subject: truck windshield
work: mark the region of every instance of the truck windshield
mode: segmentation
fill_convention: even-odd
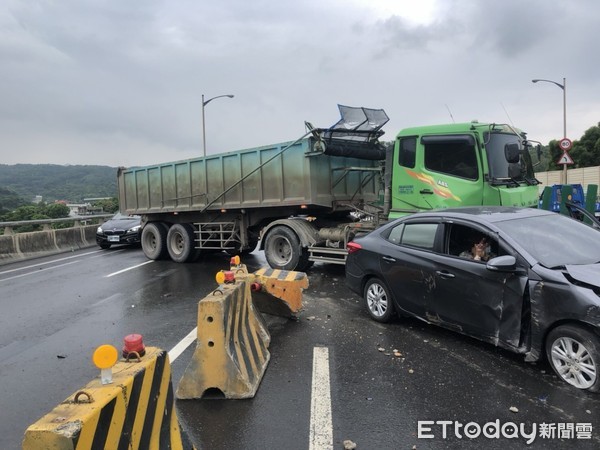
[[[486,146],[490,178],[493,182],[513,184],[520,184],[524,182],[528,184],[537,184],[534,175],[531,157],[529,153],[529,149],[523,146],[519,139],[515,134],[509,133],[491,132],[484,135]],[[507,156],[506,145],[515,144],[519,147],[518,161],[512,160]]]

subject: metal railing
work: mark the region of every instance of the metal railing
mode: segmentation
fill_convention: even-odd
[[[15,234],[14,228],[25,225],[43,225],[43,231],[51,229],[51,224],[62,223],[67,223],[72,222],[74,227],[78,227],[96,223],[100,223],[103,219],[107,219],[113,216],[115,214],[98,214],[96,215],[75,216],[53,219],[43,219],[19,221],[0,222],[0,229],[3,229],[5,235],[10,235]]]

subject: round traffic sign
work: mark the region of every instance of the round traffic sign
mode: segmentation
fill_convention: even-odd
[[[571,149],[572,145],[572,141],[571,140],[567,138],[563,138],[559,143],[560,148],[565,151]]]

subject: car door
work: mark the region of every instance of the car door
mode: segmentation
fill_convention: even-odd
[[[426,307],[434,279],[436,267],[431,258],[440,236],[441,224],[439,220],[425,220],[423,221],[405,221],[390,230],[389,234],[384,236],[385,240],[381,248],[380,259],[381,274],[392,292],[397,307],[404,311],[419,317],[425,317]]]
[[[524,269],[511,272],[501,272],[488,269],[485,262],[472,260],[459,257],[453,249],[451,242],[459,229],[470,230],[465,224],[446,222],[444,226],[444,252],[434,254],[435,266],[435,281],[427,307],[427,317],[431,321],[492,343],[496,345],[500,342],[510,347],[518,348],[523,340],[522,320],[528,309],[528,304],[523,301],[528,278]],[[497,235],[490,231],[479,227],[478,231],[485,234],[493,243],[494,253],[498,255],[514,253],[507,245],[498,241]]]

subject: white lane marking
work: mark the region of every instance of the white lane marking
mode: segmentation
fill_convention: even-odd
[[[196,340],[197,336],[197,326],[185,337],[168,352],[169,357],[171,364]]]
[[[78,255],[61,258],[50,261],[34,264],[4,271],[0,271],[0,275],[10,273],[40,266],[44,265],[48,265],[53,263],[86,256],[91,255],[95,253],[101,252],[105,252],[105,250],[99,250],[97,251],[89,252]]]
[[[332,419],[329,367],[329,353],[327,347],[315,347],[313,351],[313,363],[310,424],[309,450],[333,450],[333,442]]]
[[[107,278],[135,269],[150,263],[153,263],[154,261],[155,260],[150,260],[143,263],[115,272],[112,273],[105,276]]]
[[[100,300],[89,306],[92,307],[96,307],[112,301],[116,299],[120,298],[124,295],[121,293],[116,293]]]
[[[66,263],[46,268],[42,271],[38,271],[26,273],[18,275],[15,275],[11,277],[0,279],[0,282],[2,282],[20,278],[28,276],[37,275],[41,273],[46,273],[51,270],[62,267],[77,263],[79,261],[72,261]]]

